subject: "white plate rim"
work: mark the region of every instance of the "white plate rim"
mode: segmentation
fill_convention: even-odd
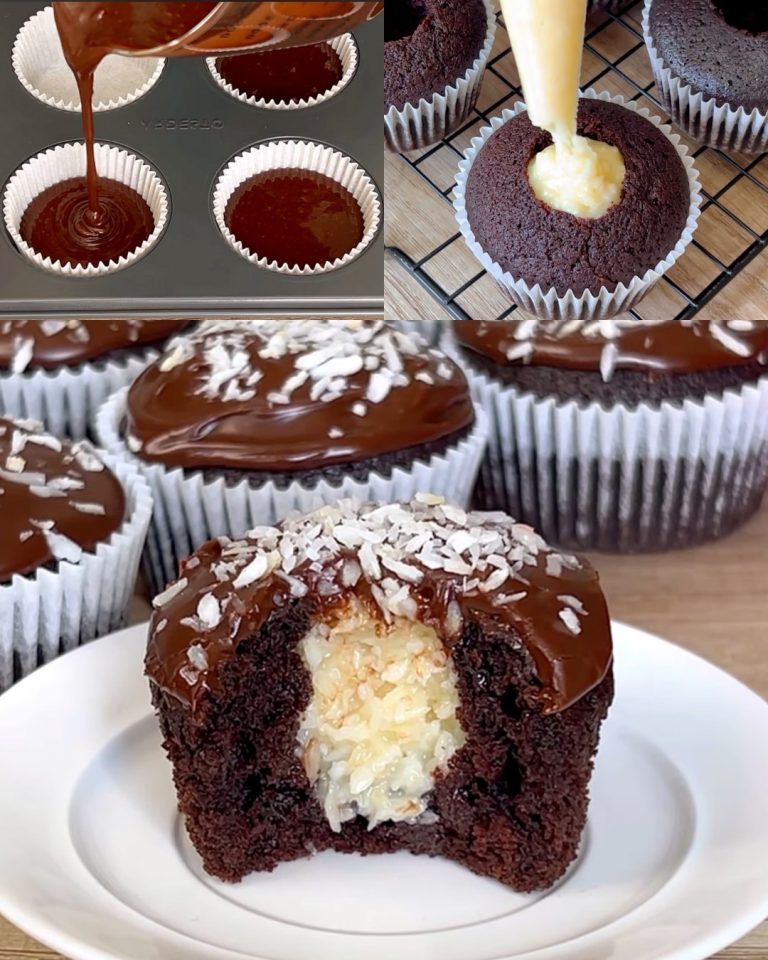
[[[12,888],[2,880],[2,859],[0,855],[0,913],[13,925],[49,948],[75,960],[139,960],[117,948],[106,950],[92,945],[86,940],[75,937],[48,920],[45,914],[30,908],[28,904],[14,897]],[[660,956],[667,960],[704,960],[739,940],[768,918],[768,870],[763,890],[752,898],[749,906],[715,930],[704,932],[688,943]],[[76,660],[85,662],[98,646],[103,650],[105,644],[143,643],[147,624],[138,624],[70,652],[39,669],[0,697],[0,744],[6,715],[13,715],[16,702],[34,695],[35,688],[55,672],[71,671]],[[680,645],[622,622],[613,620],[613,630],[619,640],[618,649],[624,642],[657,644],[659,650],[668,649],[709,671],[712,677],[729,684],[745,701],[764,712],[768,724],[768,703],[745,684],[704,658]],[[120,907],[141,919],[142,923],[168,933],[169,929],[116,900]],[[519,960],[525,960],[540,955],[547,960],[558,948],[544,947],[519,956]],[[151,712],[147,699],[143,711],[130,723],[111,731],[111,737],[115,737]],[[211,946],[211,957],[236,957],[238,952]],[[174,932],[174,938],[199,948],[207,945],[183,934]],[[623,922],[632,915],[632,911],[608,925],[606,929]],[[578,937],[564,946],[576,946],[584,937]],[[264,960],[254,955],[248,954],[249,960]]]

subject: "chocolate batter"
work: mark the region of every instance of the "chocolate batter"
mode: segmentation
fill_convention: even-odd
[[[298,169],[278,169],[260,173],[241,184],[230,197],[224,215],[225,223],[232,233],[251,253],[288,266],[312,267],[334,261],[351,252],[364,237],[364,220],[361,208],[352,194],[335,180],[313,171]]]
[[[131,188],[118,181],[102,177],[95,201],[97,214],[90,208],[88,179],[79,177],[58,182],[37,195],[27,207],[20,224],[20,236],[38,253],[64,265],[95,264],[117,260],[135,250],[149,238],[155,226],[153,214],[144,199]]]
[[[274,102],[308,99],[323,94],[335,86],[343,77],[343,69],[340,57],[328,43],[220,58],[216,62],[216,67],[221,77],[241,93],[260,99]]]

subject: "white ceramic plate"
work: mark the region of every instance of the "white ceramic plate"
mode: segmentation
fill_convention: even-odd
[[[768,915],[768,705],[723,672],[677,647],[629,627],[615,625],[617,698],[605,728],[593,785],[589,825],[580,857],[563,882],[548,893],[523,897],[447,862],[403,855],[364,858],[327,853],[230,887],[205,876],[176,813],[169,766],[162,752],[141,666],[146,628],[134,627],[64,656],[0,696],[0,912],[31,935],[75,960],[454,960],[702,960],[744,934]]]

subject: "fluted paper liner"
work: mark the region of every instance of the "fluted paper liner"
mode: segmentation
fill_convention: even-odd
[[[80,112],[81,106],[75,78],[64,57],[57,31],[52,6],[47,6],[29,18],[18,33],[12,51],[12,65],[19,81],[30,94],[47,105],[65,111]],[[95,72],[93,111],[102,112],[123,107],[145,95],[157,82],[163,72],[165,61],[158,58],[140,58],[112,55],[105,58]]]
[[[115,360],[107,358],[86,362],[75,366],[61,366],[52,370],[37,368],[18,373],[0,370],[0,412],[15,418],[36,420],[43,423],[50,432],[57,436],[80,440],[91,433],[97,411],[110,394],[124,386],[130,385],[148,364],[159,356],[158,350],[146,348],[132,355]]]
[[[476,401],[490,417],[490,438],[478,485],[479,505],[505,510],[536,527],[545,539],[567,548],[630,552],[681,548],[722,536],[746,520],[758,506],[768,483],[768,378],[698,400],[641,404],[634,408],[620,404],[583,403],[576,400],[562,402],[553,397],[535,397],[474,370],[462,361]],[[446,337],[442,348],[455,357],[457,349]]]
[[[394,326],[408,334],[416,333],[420,336],[432,347],[438,346],[443,336],[450,332],[450,322],[440,318],[432,317],[426,317],[406,320],[402,319],[391,321]]]
[[[152,512],[152,498],[148,484],[134,466],[106,455],[104,461],[122,483],[126,498],[126,517],[121,527],[91,553],[84,553],[80,563],[60,561],[55,570],[40,568],[33,575],[13,577],[10,583],[0,585],[0,692],[30,673],[39,665],[86,642],[107,634],[125,625],[134,590],[140,559]]]
[[[768,150],[768,113],[755,109],[748,111],[744,107],[717,103],[716,99],[696,91],[672,72],[656,49],[650,34],[649,23],[651,0],[645,0],[642,19],[643,32],[654,75],[661,98],[673,121],[693,139],[722,150],[749,153],[761,153]]]
[[[346,34],[328,41],[328,45],[336,52],[340,59],[343,73],[339,81],[326,91],[308,98],[285,100],[269,100],[244,93],[223,78],[216,67],[218,57],[206,59],[207,66],[215,82],[228,94],[243,103],[257,108],[273,110],[297,110],[312,107],[331,99],[348,86],[357,71],[359,57],[357,45],[352,34]]]
[[[101,444],[116,457],[139,467],[152,488],[155,506],[145,557],[145,569],[154,589],[158,591],[178,575],[178,563],[210,538],[223,535],[238,538],[254,526],[275,524],[292,510],[306,512],[347,497],[388,502],[412,499],[417,492],[432,492],[463,505],[468,503],[487,441],[488,419],[482,410],[476,410],[476,423],[468,435],[443,453],[424,460],[417,460],[407,469],[396,467],[388,477],[372,471],[365,482],[346,477],[338,487],[322,479],[315,487],[306,487],[296,480],[283,490],[270,481],[255,489],[246,478],[234,485],[228,485],[223,477],[214,481],[205,481],[202,471],[173,468],[140,460],[129,451],[122,434],[128,389],[123,389],[106,400],[97,417],[97,435]]]
[[[690,192],[690,205],[686,224],[676,245],[664,259],[642,276],[634,277],[628,284],[620,283],[612,293],[603,286],[597,294],[587,290],[579,296],[570,290],[560,297],[554,288],[545,290],[538,284],[532,286],[506,271],[490,257],[477,240],[467,218],[465,193],[470,170],[477,156],[489,138],[508,121],[527,109],[524,103],[517,103],[513,109],[503,111],[502,116],[492,118],[490,126],[484,127],[472,141],[460,164],[454,196],[454,205],[459,228],[468,247],[486,271],[521,309],[556,325],[568,323],[587,323],[617,316],[635,306],[678,261],[691,241],[699,220],[702,197],[701,187],[693,159],[677,134],[649,111],[622,97],[586,90],[582,96],[618,104],[641,115],[654,124],[673,144],[686,170]]]
[[[147,162],[137,156],[110,144],[95,143],[95,158],[99,176],[118,181],[132,188],[144,199],[151,211],[155,221],[154,231],[138,248],[116,260],[94,264],[72,266],[39,254],[22,238],[19,229],[24,212],[35,197],[56,183],[72,178],[86,176],[86,146],[81,142],[62,144],[37,155],[23,164],[13,175],[6,185],[3,200],[3,213],[6,228],[17,248],[35,265],[48,272],[71,277],[96,277],[114,273],[131,265],[146,255],[158,241],[168,220],[169,206],[167,191],[160,177]]]
[[[377,188],[365,170],[353,160],[331,147],[316,142],[292,140],[277,140],[255,146],[238,155],[228,164],[219,177],[213,193],[213,214],[222,234],[233,250],[261,268],[293,276],[307,276],[330,272],[346,265],[362,254],[375,238],[381,222],[381,201]],[[342,257],[321,264],[304,266],[281,264],[250,251],[227,227],[224,217],[228,201],[234,192],[242,183],[260,173],[278,169],[301,169],[321,174],[337,182],[351,193],[361,209],[364,223],[364,234],[359,243]]]
[[[435,93],[430,100],[423,98],[417,103],[407,103],[399,110],[394,104],[384,113],[384,128],[386,147],[393,152],[402,152],[425,148],[442,140],[466,120],[477,100],[487,64],[493,45],[496,29],[496,15],[491,0],[484,0],[487,18],[487,31],[484,43],[477,57],[464,75],[440,92]]]

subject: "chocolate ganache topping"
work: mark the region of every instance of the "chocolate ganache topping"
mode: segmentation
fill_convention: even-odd
[[[501,365],[523,364],[600,372],[605,380],[609,380],[614,370],[630,370],[656,374],[681,374],[761,363],[768,365],[768,320],[760,323],[751,320],[734,318],[724,322],[695,318],[689,323],[671,321],[653,325],[630,319],[618,318],[593,322],[575,330],[548,330],[533,317],[516,313],[509,318],[499,321],[458,320],[454,322],[455,335],[462,345]]]
[[[469,623],[497,624],[514,632],[531,656],[541,685],[525,694],[547,714],[564,710],[598,684],[606,674],[612,659],[610,622],[597,574],[585,560],[552,550],[533,530],[501,513],[468,512],[425,493],[410,504],[360,505],[350,500],[286,520],[281,526],[254,529],[242,540],[219,539],[208,542],[182,564],[181,578],[155,598],[145,665],[149,679],[200,715],[208,691],[216,692],[220,668],[246,638],[256,636],[274,611],[289,604],[311,604],[312,616],[320,619],[353,597],[379,619],[406,618],[433,627],[449,653]]]
[[[70,444],[44,432],[38,423],[0,418],[0,507],[2,530],[0,538],[0,583],[8,582],[14,574],[28,574],[48,563],[58,561],[79,562],[84,551],[91,551],[119,528],[124,519],[125,499],[120,482],[98,457],[86,441]]]
[[[438,351],[430,349],[419,337],[403,334],[378,321],[320,319],[209,321],[197,331],[169,342],[164,355],[146,369],[129,390],[125,436],[130,449],[144,460],[191,468],[224,467],[247,470],[302,470],[359,461],[444,438],[472,424],[474,412],[466,380],[459,368]]]
[[[59,366],[73,366],[102,357],[115,350],[140,348],[164,340],[181,329],[190,321],[178,319],[116,319],[43,319],[0,320],[0,370],[10,370],[14,373],[21,373],[31,367],[53,369]]]

